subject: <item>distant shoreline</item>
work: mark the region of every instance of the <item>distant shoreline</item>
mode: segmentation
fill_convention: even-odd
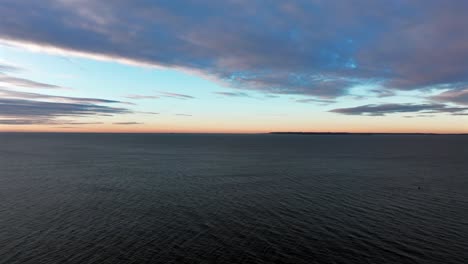
[[[240,133],[204,132],[206,133],[196,132],[88,132],[66,131],[0,131],[0,135],[5,134],[95,134],[134,135],[180,135],[306,135],[328,135],[332,136],[349,135],[360,135],[364,136],[383,135],[390,135],[425,136],[441,136],[445,135],[462,136],[468,136],[468,133],[399,133],[371,132],[276,132]]]
[[[267,134],[280,135],[362,135],[366,136],[377,135],[468,135],[468,134],[464,133],[383,133],[375,132],[377,133],[371,132],[319,132],[270,132]]]

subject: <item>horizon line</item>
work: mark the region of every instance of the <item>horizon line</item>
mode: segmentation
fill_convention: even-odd
[[[133,132],[124,132],[118,131],[114,132],[108,131],[0,131],[0,134],[162,134],[194,134],[192,135],[201,134],[199,135],[208,134],[217,135],[221,134],[230,135],[468,135],[468,133],[447,133],[425,132],[332,132],[322,131],[318,132],[310,131],[312,132],[304,131],[281,131],[259,132]]]

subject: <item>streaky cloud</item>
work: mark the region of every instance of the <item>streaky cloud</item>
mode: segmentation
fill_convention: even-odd
[[[0,63],[0,73],[3,72],[17,72],[22,70],[22,68],[15,66],[7,64],[4,64]]]
[[[54,89],[62,89],[65,88],[57,85],[56,85],[39,82],[23,78],[16,77],[5,74],[0,72],[0,83],[4,84],[5,85],[16,87],[31,88]]]
[[[158,115],[161,114],[157,112],[145,111],[137,111],[134,113],[137,113],[149,115]]]
[[[184,99],[182,100],[189,99],[195,99],[195,97],[189,95],[176,93],[168,92],[160,92],[160,96],[163,97],[173,98],[180,99]]]
[[[148,99],[159,99],[160,97],[161,96],[151,95],[143,95],[133,94],[129,94],[131,95],[126,95],[125,98],[137,100]]]
[[[462,105],[468,105],[468,87],[467,89],[459,90],[449,90],[432,97],[430,98],[436,101],[447,102],[454,103]]]
[[[117,125],[136,125],[143,124],[145,123],[139,122],[115,122],[112,124]]]
[[[443,104],[369,104],[355,107],[345,108],[338,108],[329,111],[335,113],[349,115],[377,116],[383,116],[388,114],[401,113],[439,113],[460,114],[464,114],[468,111],[468,107],[453,107]]]
[[[329,104],[337,102],[333,100],[319,99],[310,98],[306,98],[304,99],[296,99],[295,102],[302,103],[312,103]]]
[[[229,97],[252,97],[248,94],[243,92],[214,92],[214,94],[216,94]]]
[[[78,122],[63,120],[45,119],[41,119],[33,118],[35,119],[30,119],[24,118],[26,119],[0,119],[0,124],[5,125],[71,125],[75,126],[90,125],[96,125],[103,124],[103,122]]]
[[[89,103],[65,103],[41,101],[22,99],[0,98],[0,118],[2,118],[2,124],[16,125],[37,124],[72,124],[79,125],[84,123],[77,121],[63,121],[62,118],[75,118],[105,116],[112,116],[122,114],[129,114],[133,112],[128,109],[117,107],[112,107]]]
[[[6,89],[0,87],[0,95],[4,98],[9,98],[32,99],[46,99],[58,102],[79,103],[97,104],[101,103],[108,104],[118,103],[125,104],[130,104],[127,102],[120,101],[114,100],[94,98],[70,97],[62,96],[56,96],[37,93],[25,92],[18,91]]]

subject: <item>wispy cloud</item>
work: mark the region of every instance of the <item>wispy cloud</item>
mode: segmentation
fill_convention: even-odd
[[[115,122],[112,124],[117,125],[136,125],[143,124],[145,123],[137,122]]]
[[[166,97],[180,99],[186,100],[187,99],[195,99],[195,97],[189,95],[176,93],[168,92],[160,92],[160,96],[162,97]]]
[[[248,93],[242,92],[213,92],[216,94],[229,97],[251,97]]]
[[[189,114],[187,114],[179,113],[174,115],[179,116],[190,117],[193,115]]]
[[[83,103],[63,103],[53,102],[37,101],[21,99],[12,99],[0,98],[0,116],[6,117],[50,117],[73,116],[108,115],[127,113],[131,112],[125,108],[111,107],[95,104]]]
[[[7,64],[4,64],[0,63],[0,73],[3,72],[17,72],[22,70],[22,68],[15,66]]]
[[[374,89],[369,92],[376,94],[375,95],[380,98],[387,97],[395,96],[396,94],[396,92],[391,90],[385,89]]]
[[[161,113],[156,112],[146,111],[136,111],[135,113],[150,115],[158,115]]]
[[[36,118],[25,118],[21,119],[0,119],[0,124],[5,125],[71,125],[75,126],[90,125],[96,125],[103,124],[103,122],[77,122],[66,120],[58,120],[43,118],[38,119]]]
[[[52,84],[40,82],[32,80],[25,78],[16,77],[9,74],[12,73],[24,71],[24,69],[14,65],[4,64],[0,63],[0,85],[6,86],[10,88],[13,87],[23,88],[44,89],[67,89],[67,88]]]
[[[151,95],[144,95],[133,94],[129,95],[126,95],[125,98],[137,100],[148,99],[159,99],[160,97],[161,96]]]
[[[307,98],[305,99],[296,99],[295,102],[304,103],[313,103],[328,104],[335,103],[335,101],[333,100],[319,99],[311,98]]]
[[[405,118],[425,118],[434,117],[434,115],[426,114],[421,114],[417,115],[413,115],[403,116]]]
[[[65,103],[41,101],[22,99],[0,98],[0,116],[2,124],[16,125],[37,124],[85,124],[74,120],[77,118],[99,116],[111,116],[119,114],[128,114],[133,112],[125,108],[112,107],[90,103]],[[73,117],[74,121],[64,121],[63,118],[70,118]]]
[[[57,85],[56,85],[39,82],[23,78],[16,77],[5,74],[0,72],[0,84],[16,87],[31,88],[53,89],[62,89],[65,88]]]
[[[156,95],[152,95],[150,94],[148,95],[134,94],[127,95],[124,97],[130,99],[135,100],[153,99],[168,98],[172,98],[185,100],[190,99],[195,99],[195,97],[189,95],[176,93],[168,92],[164,92],[166,91],[162,92],[158,92],[158,94]]]
[[[42,99],[51,100],[57,102],[80,103],[92,103],[90,104],[98,103],[96,104],[103,103],[115,103],[128,104],[128,102],[119,101],[106,99],[92,98],[71,97],[61,96],[56,96],[37,93],[25,92],[17,91],[6,89],[0,87],[0,96],[4,98],[10,98],[33,99]]]
[[[459,114],[463,114],[468,113],[468,107],[453,107],[443,104],[372,104],[360,106],[347,108],[338,108],[329,111],[331,112],[348,115],[380,116],[397,113],[442,113]]]
[[[127,114],[132,113],[129,109],[118,107],[113,107],[107,106],[104,104],[132,104],[130,103],[121,101],[97,98],[58,96],[32,92],[26,92],[15,90],[15,88],[59,89],[64,89],[61,86],[34,81],[29,79],[16,77],[9,75],[3,72],[15,72],[24,70],[14,66],[0,64],[0,84],[7,87],[0,87],[0,124],[5,125],[73,125],[73,126],[102,124],[102,122],[82,122],[77,120],[83,117],[102,116],[110,116],[120,114]]]

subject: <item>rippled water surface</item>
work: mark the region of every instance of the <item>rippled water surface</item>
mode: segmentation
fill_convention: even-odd
[[[156,135],[94,134],[0,134],[0,263],[10,264],[99,263],[397,263],[468,263],[468,136],[369,136],[347,135],[334,136],[274,135]]]

